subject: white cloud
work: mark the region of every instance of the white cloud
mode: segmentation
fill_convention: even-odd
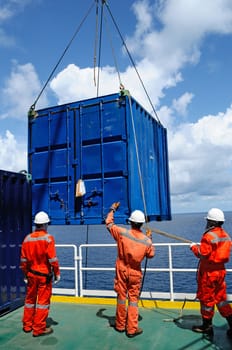
[[[22,170],[27,169],[27,151],[26,153],[27,148],[26,144],[18,144],[14,136],[8,129],[5,134],[6,135],[0,135],[0,169],[2,169],[10,171],[18,171]]]
[[[12,15],[13,15],[11,10],[7,7],[1,7],[0,10],[0,24],[3,21],[8,19],[12,17]]]
[[[14,38],[6,34],[3,29],[0,28],[0,46],[6,47],[10,47],[14,45],[15,43],[15,42]]]
[[[57,96],[59,105],[67,102],[85,99],[86,98],[96,97],[97,89],[94,80],[95,80],[97,84],[97,68],[94,73],[94,68],[84,68],[82,69],[77,66],[73,64],[70,64],[51,81],[50,86],[51,88]],[[110,67],[103,67],[100,72],[101,90],[100,95],[108,94],[117,92],[114,89],[117,75],[115,69]],[[119,90],[119,83],[118,85],[118,92]]]
[[[134,2],[133,7],[137,20],[134,35],[126,40],[129,50],[136,59],[136,66],[155,108],[160,107],[161,100],[168,88],[174,87],[183,80],[181,70],[187,65],[195,65],[199,62],[201,55],[201,49],[204,38],[211,33],[217,33],[222,34],[232,32],[232,3],[227,0],[213,1],[207,0],[202,3],[198,0],[188,0],[188,7],[185,0],[173,1],[175,0],[160,1],[158,7],[156,2],[145,0]],[[92,68],[80,68],[71,64],[53,79],[51,87],[58,97],[59,103],[96,96],[96,88],[93,82],[94,73]],[[138,77],[132,66],[129,67],[119,74],[124,85],[145,108],[152,111]],[[101,73],[99,95],[115,92],[119,85],[115,68],[103,67]],[[190,90],[183,98],[191,100],[193,96]],[[183,109],[181,113],[185,113]]]
[[[38,77],[32,64],[19,65],[16,61],[14,61],[12,71],[10,76],[5,83],[4,87],[0,93],[1,110],[0,119],[9,118],[19,119],[23,120],[26,119],[28,111],[30,107],[34,102],[38,94],[41,89],[41,85],[39,81]],[[40,102],[41,105],[47,103],[46,96],[42,95]]]
[[[174,110],[170,107],[166,106],[162,106],[158,111],[158,115],[163,124],[168,129],[166,130],[171,130],[173,128],[174,118]]]
[[[136,29],[133,36],[127,39],[129,49],[135,57],[141,61],[145,58],[153,65],[153,69],[159,72],[160,80],[153,81],[153,85],[160,84],[160,89],[162,90],[171,86],[174,86],[182,79],[180,71],[187,65],[196,64],[200,61],[202,44],[206,36],[213,33],[222,34],[232,33],[232,2],[229,0],[207,0],[203,2],[199,0],[182,0],[159,1],[160,7],[157,9],[157,2],[139,1],[135,2],[134,7],[137,22]],[[144,76],[144,70],[140,70],[142,76]],[[174,78],[178,76],[178,81]],[[149,20],[152,16],[153,21]],[[152,3],[156,5],[152,7]],[[147,80],[144,84],[147,85]]]
[[[174,109],[175,109],[178,114],[184,116],[187,114],[187,108],[188,106],[191,102],[194,96],[192,93],[185,92],[179,99],[174,99],[172,104]]]
[[[24,10],[25,7],[29,5],[33,2],[34,3],[39,1],[41,0],[1,0],[0,7],[0,48],[1,46],[5,47],[12,46],[15,44],[15,40],[13,36],[8,35],[4,29],[3,30],[3,25],[16,16],[20,11]]]
[[[232,185],[232,179],[231,175],[232,169],[232,146],[231,142],[232,126],[232,106],[224,113],[220,113],[216,116],[206,116],[195,123],[186,123],[178,126],[178,129],[169,133],[169,151],[170,167],[171,191],[177,205],[181,208],[187,205],[191,207],[191,201],[196,202],[196,198],[201,201],[199,204],[203,210],[205,201],[210,201],[214,202],[223,200],[225,207],[230,208]]]
[[[8,20],[14,16],[20,11],[21,11],[28,5],[32,3],[32,1],[36,1],[34,0],[1,0],[0,9],[0,23],[4,22],[4,21]]]

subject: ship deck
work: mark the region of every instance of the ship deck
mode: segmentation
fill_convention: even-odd
[[[191,331],[192,325],[201,322],[198,303],[194,302],[174,302],[150,301],[140,301],[139,312],[139,325],[143,330],[143,334],[133,338],[128,338],[125,333],[118,333],[113,329],[115,310],[115,299],[91,298],[60,297],[53,297],[49,316],[47,323],[53,328],[54,332],[48,336],[33,338],[31,333],[24,333],[22,330],[22,325],[21,321],[23,308],[21,307],[5,315],[0,318],[0,349],[15,350],[22,349],[35,350],[39,349],[74,350],[78,349],[85,350],[125,350],[148,350],[157,349],[161,350],[210,349],[216,349],[231,350],[232,346],[232,341],[226,337],[226,331],[228,327],[226,321],[216,311],[214,319],[214,339],[208,339],[200,334],[195,333]]]

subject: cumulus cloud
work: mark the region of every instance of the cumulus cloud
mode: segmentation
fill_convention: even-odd
[[[0,23],[1,23],[15,16],[18,12],[23,10],[26,6],[30,4],[34,0],[1,0],[0,15]],[[35,0],[37,1],[39,0]]]
[[[188,106],[191,102],[194,96],[192,93],[185,92],[179,99],[174,99],[172,104],[173,106],[173,107],[180,116],[185,116],[187,114],[187,110]]]
[[[14,45],[15,43],[15,41],[13,37],[6,34],[4,30],[1,27],[0,30],[0,46],[5,47],[10,47]]]
[[[16,140],[14,135],[13,135],[8,129],[4,135],[0,135],[0,169],[2,169],[10,171],[18,171],[22,170],[27,169],[27,151],[26,153],[27,148],[26,144],[19,144]]]
[[[5,85],[0,93],[0,100],[1,106],[0,119],[9,118],[21,119],[22,120],[26,119],[27,114],[30,107],[34,101],[38,94],[41,89],[41,85],[38,78],[37,74],[32,64],[30,63],[22,65],[18,64],[18,62],[14,61],[10,77],[5,81]],[[46,95],[41,97],[40,104],[46,104],[47,102]]]
[[[200,119],[195,123],[187,123],[179,125],[177,129],[169,132],[170,173],[172,188],[172,195],[179,208],[190,208],[195,205],[198,199],[200,209],[205,201],[218,202],[223,202],[225,207],[229,208],[231,200],[232,183],[231,179],[232,165],[232,147],[231,143],[232,123],[232,106],[224,113],[220,113],[216,116],[208,115]]]
[[[70,64],[53,79],[50,84],[50,87],[54,92],[57,96],[59,105],[60,104],[92,97],[96,97],[97,85],[95,84],[97,71],[92,68],[88,67],[82,69],[74,64]],[[117,75],[115,68],[109,67],[102,67],[100,74],[102,83],[101,86],[101,95],[113,93],[115,92],[115,83],[117,83],[116,77]]]
[[[7,47],[15,45],[15,39],[4,30],[2,26],[8,21],[18,14],[21,11],[28,5],[32,3],[32,0],[1,0],[0,7],[0,46]],[[37,1],[41,1],[39,0],[34,0]]]
[[[130,52],[134,56],[137,69],[153,103],[156,108],[161,107],[162,99],[167,89],[174,87],[183,80],[182,71],[186,66],[195,65],[199,62],[201,55],[201,49],[206,36],[213,33],[222,34],[232,33],[232,3],[227,0],[206,0],[202,4],[201,0],[188,0],[188,7],[185,0],[176,1],[172,0],[164,1],[155,1],[141,0],[133,3],[132,7],[137,20],[133,36],[126,38],[126,44]],[[96,88],[93,82],[94,73],[92,68],[81,68],[72,64],[59,73],[51,83],[51,87],[58,97],[58,101],[68,101],[69,97],[76,100],[96,96]],[[145,108],[151,111],[151,107],[134,68],[129,64],[125,71],[120,71],[121,79],[126,88],[132,92],[133,96],[141,102]],[[101,83],[99,95],[114,92],[118,84],[116,70],[111,67],[102,67],[100,78]],[[193,99],[191,90],[183,98]]]

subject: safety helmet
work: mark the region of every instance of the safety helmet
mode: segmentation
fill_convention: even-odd
[[[35,216],[34,223],[37,224],[46,224],[50,222],[49,216],[43,211],[38,212]]]
[[[220,222],[224,222],[225,220],[224,214],[223,211],[217,208],[211,208],[208,212],[206,219],[213,221]]]
[[[139,210],[136,210],[132,212],[128,220],[135,223],[144,223],[145,221],[145,217],[143,212]]]

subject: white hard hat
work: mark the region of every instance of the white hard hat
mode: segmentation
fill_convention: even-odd
[[[206,219],[213,221],[220,222],[224,222],[225,220],[224,214],[223,211],[217,208],[211,208],[208,212]]]
[[[37,224],[46,224],[50,222],[49,216],[43,211],[38,212],[35,216],[34,223]]]
[[[144,223],[145,221],[145,217],[143,212],[139,210],[136,210],[132,212],[128,220],[132,222],[139,223]]]

